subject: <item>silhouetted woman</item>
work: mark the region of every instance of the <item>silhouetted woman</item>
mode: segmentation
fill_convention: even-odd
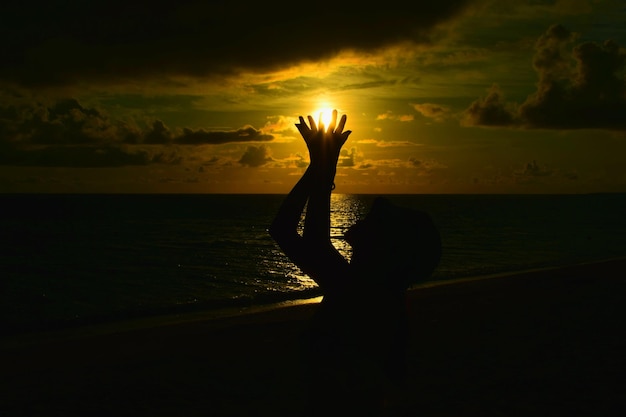
[[[405,376],[405,352],[408,339],[408,327],[406,309],[406,290],[411,284],[429,277],[438,263],[441,255],[441,247],[439,235],[429,216],[422,212],[399,207],[380,197],[375,200],[367,216],[350,227],[344,237],[353,249],[350,263],[333,246],[330,239],[330,205],[337,163],[341,148],[352,131],[343,131],[347,119],[344,114],[337,125],[336,109],[328,127],[308,116],[308,125],[302,116],[296,126],[307,144],[311,162],[306,171],[285,199],[269,229],[271,235],[289,258],[318,284],[323,293],[323,298],[307,330],[304,357],[308,367],[305,376],[310,384],[311,411],[314,415],[340,411],[354,415],[376,415],[382,408],[386,389],[392,384],[403,384]],[[298,226],[306,206],[303,234],[298,233]]]

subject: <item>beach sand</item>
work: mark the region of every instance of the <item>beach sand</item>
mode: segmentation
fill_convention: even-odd
[[[626,416],[626,260],[611,261],[421,287],[410,292],[411,336],[408,388],[389,397],[387,416]],[[204,319],[198,317],[151,321],[149,325],[128,324],[0,339],[0,416],[306,416],[306,375],[300,371],[298,336],[316,304],[304,304],[239,316]]]

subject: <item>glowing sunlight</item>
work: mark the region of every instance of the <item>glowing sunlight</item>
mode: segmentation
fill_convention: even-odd
[[[323,124],[327,127],[331,120],[332,112],[335,108],[331,106],[327,103],[323,103],[323,104],[311,113],[311,114],[318,125],[320,120],[321,120]]]

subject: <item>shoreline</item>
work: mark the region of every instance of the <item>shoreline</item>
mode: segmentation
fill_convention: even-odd
[[[522,272],[497,278],[468,279],[453,283],[418,288],[409,292],[410,335],[407,387],[390,396],[386,416],[473,417],[566,415],[571,416],[623,416],[625,411],[626,337],[621,328],[626,316],[626,273],[626,259],[617,259],[538,271]],[[34,339],[27,343],[0,346],[0,414],[15,416],[45,415],[50,416],[193,416],[307,415],[306,374],[301,367],[300,333],[316,304],[310,303],[212,319],[180,320],[153,326],[87,332],[69,337]]]
[[[190,323],[199,322],[217,322],[221,320],[246,320],[246,317],[271,312],[275,310],[291,309],[291,311],[306,310],[306,314],[310,314],[313,306],[321,301],[322,296],[298,298],[275,302],[242,307],[238,306],[165,314],[150,314],[133,318],[107,320],[95,323],[73,324],[38,330],[27,330],[0,337],[0,349],[23,346],[44,341],[54,341],[79,338],[87,336],[102,335]],[[569,264],[533,268],[457,278],[433,280],[417,284],[406,290],[409,298],[417,292],[426,289],[470,283],[480,281],[509,278],[517,278],[531,274],[560,270],[566,268],[573,268],[617,262],[626,262],[626,256]]]

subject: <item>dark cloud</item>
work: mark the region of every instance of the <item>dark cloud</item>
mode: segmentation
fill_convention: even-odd
[[[246,126],[236,130],[222,131],[209,131],[202,129],[195,130],[188,128],[183,128],[181,133],[175,133],[160,120],[155,120],[151,128],[145,134],[142,142],[146,144],[169,144],[192,145],[214,145],[239,142],[262,142],[274,140],[274,136],[269,134],[265,134],[251,126]]]
[[[356,167],[357,149],[353,147],[348,150],[345,149],[341,151],[338,163],[338,166],[343,167]]]
[[[536,160],[532,161],[527,163],[522,170],[516,172],[515,174],[524,177],[538,177],[551,176],[554,172],[546,166],[539,165]]]
[[[64,99],[49,105],[38,103],[19,105],[0,106],[0,165],[35,166],[98,167],[108,166],[141,165],[152,163],[180,163],[180,157],[170,151],[163,151],[161,146],[153,146],[154,150],[146,151],[149,146],[138,147],[134,145],[189,145],[222,144],[233,142],[258,142],[271,141],[274,137],[248,126],[232,131],[213,131],[185,129],[173,131],[162,120],[154,120],[150,126],[141,128],[133,123],[113,120],[97,109],[84,107],[76,99]]]
[[[414,167],[418,167],[422,166],[422,161],[417,159],[418,158],[413,157],[409,157],[409,164]]]
[[[375,165],[371,163],[367,162],[363,162],[354,167],[356,168],[354,169],[365,170],[371,169],[375,168]]]
[[[201,129],[195,131],[187,128],[183,128],[183,133],[179,136],[175,138],[175,142],[181,144],[201,145],[204,144],[221,144],[235,142],[257,142],[270,141],[274,139],[274,135],[265,134],[251,126],[247,126],[233,131],[208,131]]]
[[[146,132],[144,136],[143,143],[150,144],[167,144],[172,142],[174,136],[170,129],[160,120],[155,120],[152,125],[151,129]]]
[[[423,116],[434,120],[438,122],[442,122],[443,121],[450,116],[450,108],[446,106],[430,103],[423,103],[419,104],[412,104],[412,107]]]
[[[444,169],[448,167],[434,160],[421,160],[414,157],[408,157],[408,166],[412,168],[416,168],[420,170],[421,174],[430,174],[433,170]]]
[[[544,165],[540,165],[536,160],[532,160],[534,161],[529,162],[520,170],[514,170],[513,175],[515,182],[522,184],[527,184],[536,183],[542,178],[547,177],[551,177],[555,175],[555,171],[548,167]]]
[[[264,165],[272,160],[272,159],[269,153],[269,149],[264,144],[259,146],[248,146],[245,152],[242,156],[238,162],[243,165],[251,167],[258,167]]]
[[[90,144],[109,145],[113,143],[132,142],[138,141],[140,133],[137,128],[127,123],[114,121],[97,109],[83,107],[76,99],[65,99],[48,106],[38,102],[20,105],[15,104],[4,107],[0,106],[0,131],[2,135],[0,141],[10,142],[16,144],[43,145],[86,145]]]
[[[472,103],[465,113],[465,122],[470,125],[497,126],[520,126],[530,128],[569,129],[595,128],[599,129],[622,130],[626,129],[626,80],[624,71],[626,62],[626,51],[610,39],[602,44],[591,42],[585,42],[570,48],[577,36],[560,25],[553,25],[538,39],[533,64],[538,76],[537,90],[519,105],[512,103],[506,103],[500,90],[494,87],[486,97],[479,99]]]
[[[4,146],[0,146],[0,165],[23,166],[62,167],[74,167],[78,168],[95,167],[115,167],[131,165],[145,165],[156,162],[162,155],[151,156],[146,150],[132,150],[124,147],[72,146],[61,146],[26,149]]]
[[[310,4],[289,6],[255,1],[237,2],[212,2],[196,0],[164,1],[148,1],[95,0],[91,1],[43,2],[11,2],[3,8],[0,18],[1,37],[0,77],[33,86],[70,84],[79,79],[114,80],[162,74],[177,74],[200,76],[228,74],[240,70],[264,70],[304,61],[314,61],[330,57],[345,49],[368,51],[405,41],[427,42],[430,31],[439,24],[456,16],[465,9],[470,0],[446,0],[412,3],[393,1],[378,5],[352,2],[338,2],[326,7]]]
[[[473,102],[465,112],[465,122],[470,125],[487,126],[509,126],[517,123],[514,106],[506,103],[502,92],[498,86],[494,85],[485,97],[480,98]]]
[[[308,167],[309,163],[302,154],[297,154],[293,159],[293,161],[294,165],[298,168],[304,168]]]

